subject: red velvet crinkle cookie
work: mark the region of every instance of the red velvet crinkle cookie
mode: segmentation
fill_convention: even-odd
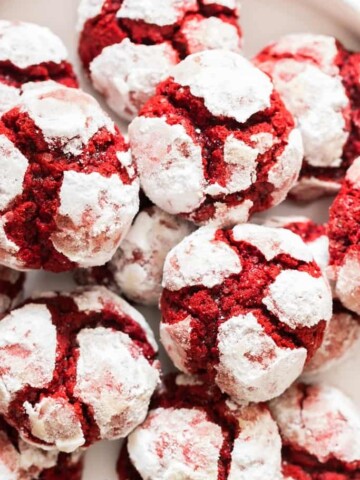
[[[67,61],[68,53],[62,41],[54,34],[48,28],[29,23],[0,20],[0,114],[7,111],[19,102],[22,86],[29,82],[53,80],[69,87],[78,87],[77,81],[71,64]]]
[[[330,263],[329,274],[334,283],[335,294],[346,307],[360,315],[360,156],[348,170],[344,184],[341,190],[335,200],[330,210],[330,217],[328,231],[330,242]]]
[[[25,278],[25,274],[8,268],[0,265],[0,315],[7,311],[11,308],[15,306],[22,298]]]
[[[161,337],[163,345],[178,368],[187,373],[202,374],[237,401],[264,401],[281,394],[302,372],[306,361],[312,357],[321,344],[327,321],[331,319],[332,309],[331,291],[318,266],[313,260],[310,250],[299,237],[288,230],[245,224],[226,231],[204,226],[188,237],[170,252],[165,262],[163,282]]]
[[[148,480],[166,479],[209,480],[279,480],[281,476],[281,443],[277,427],[265,405],[257,404],[238,406],[232,402],[216,388],[205,387],[196,377],[188,377],[184,375],[166,377],[164,385],[154,397],[147,419],[130,436],[119,458],[118,469],[119,480]]]
[[[158,86],[156,95],[148,101],[129,128],[129,137],[132,150],[139,172],[142,187],[146,195],[159,207],[171,214],[179,214],[199,225],[211,223],[223,226],[246,222],[252,213],[267,209],[281,202],[295,182],[299,173],[303,153],[301,137],[291,115],[285,108],[268,77],[240,55],[228,51],[213,50],[189,56],[172,70],[172,76]]]
[[[41,297],[30,301],[20,308],[13,311],[0,321],[0,412],[12,426],[19,431],[21,438],[34,445],[48,450],[55,449],[68,453],[102,439],[115,439],[126,436],[145,418],[151,396],[159,380],[158,364],[155,359],[157,348],[153,335],[143,316],[122,299],[104,288],[97,288],[79,290],[72,294],[45,294]]]
[[[164,263],[167,253],[185,237],[193,231],[191,224],[177,217],[170,215],[156,207],[149,207],[141,211],[138,215],[124,240],[114,256],[105,266],[76,272],[76,279],[81,284],[105,284],[110,288],[123,294],[130,300],[140,304],[157,306],[162,290],[161,286]]]
[[[360,418],[358,410],[351,400],[334,387],[323,385],[315,385],[295,384],[280,397],[270,402],[270,410],[278,424],[283,444],[283,458],[287,465],[285,469],[289,474],[286,478],[296,480],[331,480],[360,479]],[[293,465],[292,469],[289,465]]]
[[[256,56],[255,63],[269,75],[288,108],[297,120],[303,139],[305,152],[303,165],[299,181],[290,194],[298,200],[310,200],[325,194],[337,192],[343,180],[346,170],[354,159],[360,154],[360,76],[360,56],[350,54],[334,37],[309,34],[296,34],[286,36],[268,46]]]
[[[35,447],[28,444],[19,438],[17,432],[13,429],[0,417],[0,480],[80,480],[82,471],[82,462],[81,453],[67,454],[61,454],[55,450],[51,451],[46,451]]]
[[[360,318],[352,312],[348,310],[336,299],[334,299],[333,306],[333,315],[327,326],[322,344],[313,357],[307,364],[304,371],[304,376],[308,377],[325,371],[347,358],[350,354],[354,353],[360,338]],[[293,217],[272,217],[265,222],[265,226],[286,228],[299,235],[308,246],[313,254],[315,260],[325,274],[327,272],[329,263],[329,239],[327,235],[326,226],[317,224],[305,217],[295,216]]]
[[[80,90],[65,87],[51,81],[28,84],[24,89],[20,104],[0,117],[0,263],[18,269],[44,269],[58,272],[72,269],[77,266],[87,267],[103,264],[111,258],[128,229],[138,209],[139,197],[139,182],[133,167],[129,149],[117,127],[94,99]]]
[[[154,94],[156,85],[167,77],[171,68],[189,54],[209,49],[222,48],[238,52],[241,50],[241,31],[238,24],[237,0],[161,0],[81,0],[79,8],[78,29],[80,33],[79,48],[80,57],[92,80],[94,87],[104,95],[110,107],[123,118],[131,120],[150,96]]]

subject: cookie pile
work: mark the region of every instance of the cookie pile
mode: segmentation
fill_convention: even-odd
[[[93,97],[81,90],[62,41],[45,27],[19,22],[0,21],[0,480],[81,480],[85,450],[98,441],[124,439],[117,465],[118,480],[356,480],[360,478],[360,413],[343,392],[319,382],[322,372],[328,372],[360,347],[360,54],[349,51],[333,37],[309,33],[288,35],[266,46],[251,61],[241,55],[243,37],[237,0],[80,0],[78,22],[78,52],[88,77],[116,115],[131,122],[125,136]],[[276,217],[263,213],[285,201],[313,201],[325,195],[335,195],[326,225],[300,216]],[[69,272],[80,286],[72,291],[24,292],[25,272],[30,271]],[[154,332],[134,303],[161,310],[158,330],[161,344],[179,372],[166,375],[161,366]],[[249,222],[258,211],[266,217],[262,224]]]

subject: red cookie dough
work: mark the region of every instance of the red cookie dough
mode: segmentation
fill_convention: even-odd
[[[25,278],[25,274],[8,268],[0,265],[0,315],[7,311],[16,305],[22,298]]]
[[[321,344],[326,324],[332,313],[332,301],[330,289],[319,268],[312,258],[311,252],[299,237],[288,230],[245,224],[226,231],[204,226],[188,237],[170,252],[165,261],[163,283],[164,289],[161,302],[162,320],[160,331],[162,342],[169,355],[179,369],[187,373],[204,374],[208,381],[214,382],[236,401],[264,401],[281,394],[302,372],[306,361],[312,357]]]
[[[103,439],[116,439],[128,435],[146,416],[150,399],[159,379],[158,363],[155,359],[157,348],[151,331],[142,315],[119,297],[102,287],[88,289],[81,289],[71,294],[45,294],[40,298],[31,300],[19,309],[14,310],[0,321],[0,412],[28,443],[48,450],[55,449],[69,453]]]
[[[356,313],[360,315],[360,156],[348,170],[345,181],[341,190],[335,200],[330,210],[330,216],[328,230],[330,242],[330,264],[329,273],[330,277],[334,282],[334,287],[335,293],[344,306]]]
[[[159,207],[171,214],[179,214],[199,225],[211,223],[223,226],[246,222],[252,213],[265,210],[283,201],[296,180],[300,169],[303,152],[300,132],[295,128],[292,116],[285,108],[268,77],[243,57],[232,52],[213,50],[189,56],[172,70],[172,76],[158,86],[157,93],[144,107],[129,128],[129,137],[132,150],[139,172],[142,187],[146,195]]]
[[[280,397],[270,402],[270,410],[278,424],[283,444],[283,458],[285,463],[286,480],[347,480],[360,478],[360,416],[358,410],[348,397],[334,387],[323,385],[315,385],[295,384]]]
[[[72,66],[67,60],[68,54],[64,45],[60,39],[47,28],[35,24],[20,22],[12,22],[5,20],[0,20],[0,114],[3,114],[19,102],[22,86],[29,82],[53,80],[69,87],[77,87],[78,85]]]
[[[104,284],[117,291],[121,292],[130,300],[140,304],[157,306],[162,290],[161,286],[164,263],[167,253],[193,230],[189,223],[178,218],[170,215],[156,207],[151,207],[143,210],[139,213],[123,242],[110,262],[102,267],[95,267],[89,270],[82,270],[76,273],[77,280],[82,284]]]
[[[117,127],[94,99],[80,90],[64,87],[52,81],[28,84],[24,88],[20,104],[0,117],[0,263],[20,270],[42,268],[56,272],[69,270],[78,266],[87,267],[104,264],[112,257],[131,224],[138,209],[139,195],[139,182],[133,167],[129,149]]]
[[[104,95],[109,106],[124,119],[131,120],[143,105],[155,92],[156,85],[167,77],[172,67],[189,54],[205,50],[219,48],[231,50],[237,52],[241,51],[242,37],[238,22],[237,0],[165,0],[159,1],[139,0],[81,0],[79,8],[78,31],[80,32],[79,53],[84,65],[88,72],[95,88]]]
[[[350,53],[333,37],[329,36],[308,34],[295,34],[286,36],[268,46],[256,56],[255,63],[269,75],[288,108],[297,120],[303,139],[305,152],[302,170],[297,184],[290,193],[297,200],[312,200],[324,194],[331,194],[338,191],[347,169],[351,163],[360,153],[360,94],[360,55],[350,57]]]
[[[121,453],[118,463],[119,480],[149,480],[166,479],[207,480],[279,480],[281,468],[281,443],[277,427],[265,405],[251,404],[247,406],[238,406],[232,402],[216,388],[205,387],[196,377],[188,377],[184,375],[166,377],[164,385],[153,399],[147,419],[130,436]]]

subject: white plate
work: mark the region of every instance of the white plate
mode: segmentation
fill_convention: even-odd
[[[245,54],[253,55],[267,42],[287,33],[307,31],[335,35],[350,48],[360,49],[360,0],[298,0],[243,0],[242,19],[246,42]],[[0,0],[0,18],[29,21],[46,25],[54,30],[63,40],[69,49],[70,59],[74,62],[79,73],[80,69],[77,54],[75,26],[78,0]],[[90,449],[87,455],[84,480],[116,480],[115,463],[121,442],[103,442]],[[357,376],[360,368],[360,348],[358,354],[322,377],[327,381],[341,388],[351,396],[360,407],[360,385],[354,380]],[[33,290],[71,289],[73,284],[69,275],[52,275],[41,272],[32,274],[27,285],[29,294]],[[326,221],[329,201],[323,200],[312,205],[300,207],[290,203],[283,204],[273,210],[278,214],[298,214],[307,215],[318,221]],[[158,322],[158,313],[149,309],[141,309],[156,331]],[[92,92],[89,82],[80,74],[83,88]],[[169,365],[163,352],[160,352],[165,364]],[[121,128],[126,129],[125,125],[119,121]]]

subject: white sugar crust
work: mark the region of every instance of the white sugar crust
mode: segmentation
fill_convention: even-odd
[[[5,229],[9,215],[0,216],[0,258],[1,264],[6,266],[10,268],[14,268],[20,270],[24,270],[24,265],[22,261],[16,256],[20,248],[12,241],[8,238]]]
[[[205,5],[218,5],[222,6],[235,10],[238,6],[238,1],[236,0],[202,0],[202,3]]]
[[[235,26],[216,17],[203,18],[195,17],[184,23],[180,30],[183,35],[184,35],[189,53],[191,54],[200,52],[204,50],[223,49],[240,53],[242,48],[242,41],[239,32]]]
[[[44,449],[52,450],[56,449],[62,452],[69,453],[73,452],[85,444],[85,440],[82,429],[81,423],[73,405],[67,399],[59,397],[55,398],[43,396],[39,402],[33,405],[29,402],[24,402],[24,408],[29,420],[31,434],[37,439],[39,439],[39,446]],[[21,431],[20,435],[27,441],[34,445],[36,444],[33,438],[29,440]],[[49,445],[44,445],[40,443],[45,442]]]
[[[192,232],[191,224],[168,214],[157,207],[153,207],[139,213],[124,240],[109,264],[116,283],[127,298],[139,303],[157,306],[162,290],[161,286],[164,262],[167,254],[174,247],[184,238]]]
[[[0,325],[0,362],[2,366],[2,372],[0,376],[0,412],[5,414],[14,395],[24,387],[28,385],[34,388],[44,388],[52,380],[55,367],[56,351],[56,329],[52,322],[50,311],[44,305],[28,304],[12,312],[1,320]]]
[[[67,59],[67,52],[65,47],[61,40],[47,28],[30,23],[18,22],[11,22],[4,20],[0,20],[0,61],[8,61],[12,64],[21,69],[47,62],[52,62],[58,64]]]
[[[20,462],[19,455],[16,449],[12,444],[5,432],[0,431],[0,480],[19,480],[19,464]]]
[[[293,270],[282,270],[268,289],[267,295],[263,299],[263,303],[268,309],[272,313],[283,323],[292,329],[315,326],[322,321],[329,321],[332,315],[332,297],[330,288],[324,276],[316,278],[306,272]]]
[[[211,227],[203,227],[184,239],[181,243],[171,250],[166,259],[164,267],[163,286],[168,289],[175,291],[190,286],[201,285],[210,288],[220,284],[227,278],[233,274],[239,274],[242,268],[240,260],[236,252],[228,245],[225,242],[215,239],[216,229]]]
[[[51,241],[56,249],[81,267],[86,267],[102,265],[111,259],[128,230],[134,217],[138,210],[139,202],[139,184],[136,179],[130,184],[124,184],[118,174],[114,174],[109,177],[105,177],[95,171],[89,174],[72,171],[65,171],[60,192],[60,203],[57,216],[55,218],[58,230],[52,234]]]
[[[360,250],[359,246],[351,247],[344,257],[343,263],[339,268],[337,272],[336,291],[337,296],[345,307],[360,315]]]
[[[234,316],[220,325],[218,335],[219,363],[217,369],[216,382],[220,389],[230,395],[237,402],[249,401],[258,402],[266,401],[283,393],[302,372],[306,359],[307,353],[304,348],[286,348],[278,347],[272,338],[268,336],[253,314]]]
[[[282,479],[281,470],[281,440],[277,426],[275,422],[272,418],[269,411],[262,408],[256,405],[248,405],[250,406],[240,408],[238,417],[240,432],[235,440],[231,456],[231,465],[228,480],[265,480],[278,480]]]
[[[206,108],[215,116],[223,116],[234,119],[241,123],[245,122],[253,115],[264,110],[270,106],[270,97],[273,91],[273,86],[268,76],[259,70],[243,57],[233,52],[222,50],[210,50],[198,53],[189,56],[172,69],[172,74],[174,81],[182,86],[189,87],[193,96],[203,98]]]
[[[29,472],[32,480],[34,475],[43,471],[44,470],[52,468],[56,466],[58,460],[59,452],[56,450],[46,451],[42,449],[34,447],[28,444],[21,439],[18,439],[18,447],[20,455],[20,471],[22,475]],[[24,479],[20,476],[20,480],[31,480],[26,477]]]
[[[79,347],[79,356],[77,364],[76,383],[74,394],[86,404],[92,407],[95,420],[99,428],[101,438],[113,440],[127,435],[145,419],[151,397],[159,380],[159,371],[149,363],[139,348],[127,334],[104,327],[99,327],[92,329],[82,329],[77,336],[77,340]]]
[[[168,41],[157,45],[148,45],[134,44],[129,39],[125,39],[120,43],[106,47],[90,64],[90,74],[95,88],[104,95],[109,107],[126,120],[132,120],[137,114],[139,110],[155,92],[156,85],[168,76],[171,67],[178,62],[178,54]]]
[[[273,228],[252,224],[236,225],[232,231],[233,239],[238,242],[242,241],[254,246],[262,253],[267,261],[272,260],[279,255],[288,255],[297,260],[305,262],[310,262],[312,259],[311,251],[299,236],[288,230],[281,228]]]
[[[303,177],[299,178],[299,179],[291,190],[291,196],[295,199],[301,201],[312,201],[316,199],[325,195],[336,195],[339,190],[341,186],[340,182],[330,180],[324,180],[311,176],[309,177]]]
[[[168,324],[163,322],[160,323],[160,337],[162,344],[175,366],[181,371],[187,373],[191,373],[188,371],[187,364],[188,352],[190,348],[190,340],[192,328],[191,326],[192,318],[190,315],[184,319],[175,323]]]
[[[81,0],[78,7],[78,17],[77,24],[76,28],[78,32],[81,32],[87,20],[94,18],[101,13],[103,7],[106,0]]]
[[[20,102],[20,98],[21,90],[13,86],[8,85],[0,82],[0,117],[5,113],[10,110]]]
[[[224,440],[221,427],[208,419],[206,412],[195,408],[190,409],[180,408],[158,408],[150,412],[145,422],[131,434],[128,440],[128,449],[131,459],[142,478],[161,479],[214,480],[218,479],[218,463],[222,446]]]
[[[209,219],[203,222],[199,222],[198,221],[199,225],[215,226],[218,228],[229,228],[234,225],[244,223],[248,221],[250,217],[252,208],[254,204],[251,200],[247,199],[235,206],[220,202],[214,202],[215,211],[213,216]]]
[[[149,198],[162,209],[171,214],[175,214],[191,212],[200,206],[205,198],[205,181],[203,167],[201,146],[194,143],[193,139],[188,135],[182,125],[171,125],[167,123],[165,118],[154,118],[138,117],[131,124],[129,128],[129,135],[131,148],[138,170],[142,187]]]
[[[5,135],[1,134],[0,137],[0,211],[6,209],[15,198],[23,192],[23,183],[26,172],[29,165],[27,158],[25,157]]]
[[[324,385],[316,385],[308,386],[305,397],[296,385],[291,388],[281,397],[272,401],[270,407],[279,427],[283,440],[288,444],[295,444],[317,458],[322,463],[334,458],[342,462],[360,462],[360,416],[354,404],[341,392],[333,387]]]
[[[93,97],[78,89],[69,88],[52,81],[26,84],[23,88],[23,93],[20,106],[21,110],[27,113],[41,131],[49,146],[61,144],[65,155],[80,155],[88,142],[100,129],[105,128],[111,133],[115,134],[115,125],[108,115],[103,111],[98,103]]]
[[[140,20],[146,23],[156,25],[161,27],[174,24],[181,20],[187,12],[197,11],[198,7],[197,0],[162,0],[161,7],[154,2],[146,0],[124,0],[122,3],[120,8],[117,13],[117,18],[136,20]]]
[[[346,179],[350,182],[352,183],[355,188],[360,188],[360,157],[358,157],[353,163],[348,170],[346,174]]]

